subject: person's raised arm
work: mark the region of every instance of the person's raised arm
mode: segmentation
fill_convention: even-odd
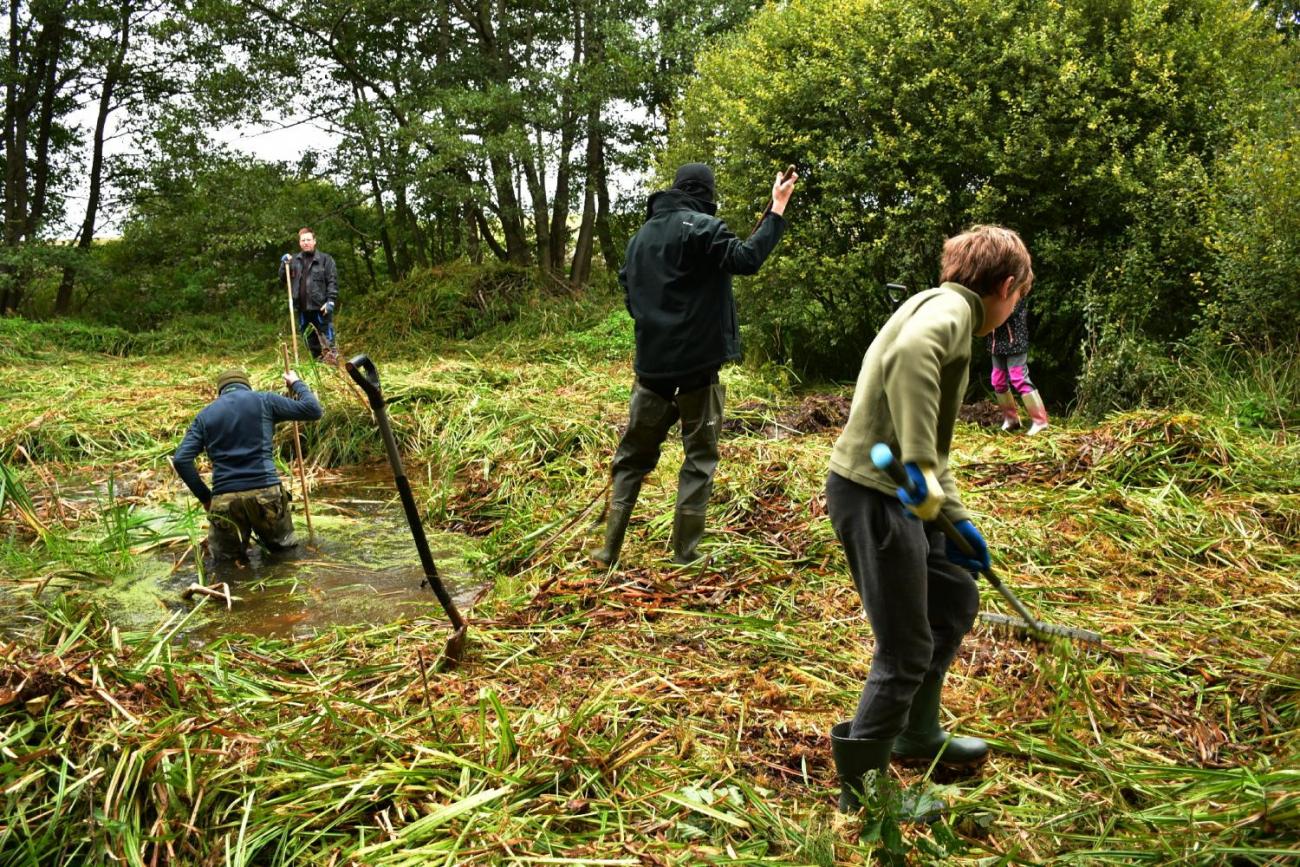
[[[270,393],[263,393],[265,399],[271,407],[273,421],[316,421],[323,417],[323,408],[314,394],[303,380],[291,369],[284,374],[285,383],[293,392],[296,399]]]
[[[704,241],[705,256],[724,272],[735,275],[751,275],[757,273],[784,233],[786,222],[783,216],[799,174],[793,173],[787,177],[779,173],[772,188],[772,206],[761,221],[756,231],[746,240],[741,240],[719,220],[710,221]]]

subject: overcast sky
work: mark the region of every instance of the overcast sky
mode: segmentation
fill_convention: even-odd
[[[338,137],[312,121],[303,122],[296,117],[255,127],[221,127],[208,132],[216,141],[263,160],[295,163],[306,150],[329,151],[337,145]],[[89,186],[87,177],[83,175],[68,197],[66,223],[58,233],[61,237],[73,237],[84,218]],[[110,238],[119,235],[125,211],[106,201],[97,220],[96,238]],[[84,164],[87,168],[90,163],[93,131],[97,106],[89,105],[71,116],[71,121],[81,126],[81,137],[85,147]],[[114,138],[111,124],[105,149],[108,155],[125,151],[130,143],[126,138]]]

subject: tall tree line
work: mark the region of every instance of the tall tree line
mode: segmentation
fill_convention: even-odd
[[[55,312],[73,309],[92,243],[109,205],[121,209],[157,194],[148,179],[161,171],[173,176],[218,126],[293,114],[334,131],[340,145],[321,149],[317,175],[353,192],[368,218],[354,221],[356,247],[370,272],[398,280],[414,270],[461,257],[537,267],[559,282],[578,287],[590,278],[597,253],[609,269],[618,267],[622,244],[610,178],[632,166],[642,171],[661,146],[695,54],[705,42],[743,23],[758,4],[753,0],[649,0],[432,0],[246,0],[8,0],[3,115],[4,240],[0,255],[0,312],[21,308],[37,271],[58,273]],[[131,146],[108,146],[114,135]]]

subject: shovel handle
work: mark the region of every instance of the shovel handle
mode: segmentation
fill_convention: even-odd
[[[388,417],[376,367],[367,355],[361,354],[347,362],[346,367],[349,374],[366,393],[370,401],[385,447],[405,514],[425,575],[425,583],[431,587],[462,641],[466,624],[455,603],[443,584],[428,544],[416,502],[402,463],[400,453]]]
[[[376,367],[366,354],[359,354],[346,363],[346,369],[350,376],[365,393],[373,409],[378,410],[384,406],[384,400],[380,387],[380,380]]]
[[[887,283],[884,288],[884,295],[892,310],[897,310],[908,296],[908,291],[906,285],[895,283]]]

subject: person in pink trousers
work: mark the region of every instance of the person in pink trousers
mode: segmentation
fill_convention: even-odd
[[[1048,413],[1041,396],[1030,378],[1027,360],[1029,342],[1026,300],[1022,298],[1007,321],[988,335],[987,342],[992,361],[991,383],[1003,416],[1002,431],[1015,431],[1022,427],[1016,401],[1017,393],[1025,405],[1031,422],[1028,435],[1035,435],[1049,426]]]

